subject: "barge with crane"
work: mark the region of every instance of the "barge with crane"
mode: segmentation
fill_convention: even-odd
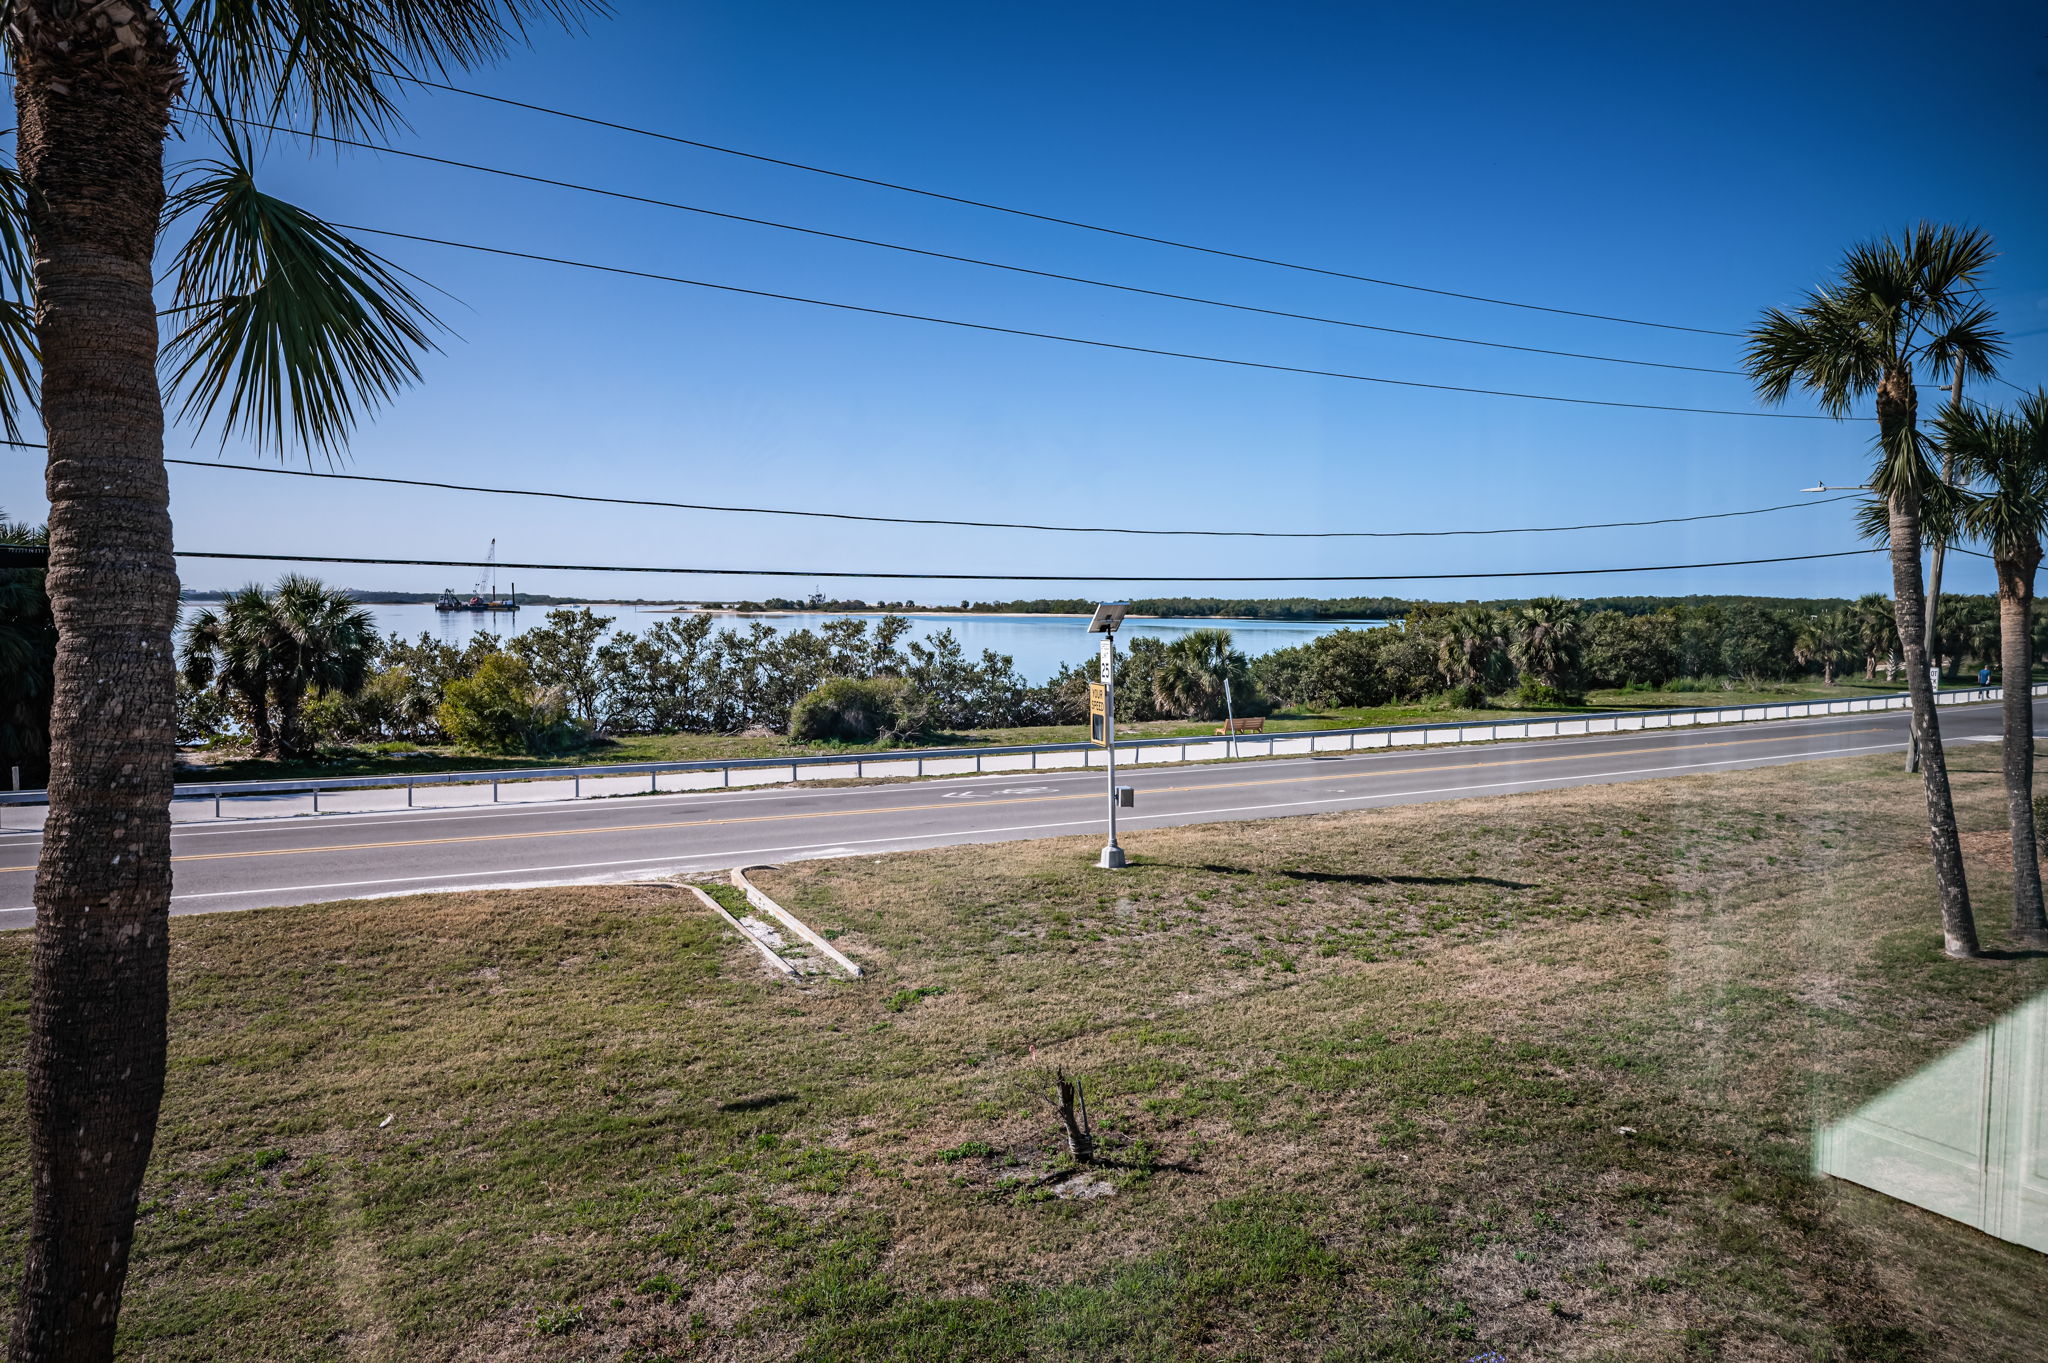
[[[484,567],[485,570],[472,593],[466,598],[460,596],[451,589],[444,589],[434,606],[436,612],[515,612],[519,609],[515,583],[510,584],[510,593],[502,598],[498,593],[496,575],[496,541],[492,538]]]

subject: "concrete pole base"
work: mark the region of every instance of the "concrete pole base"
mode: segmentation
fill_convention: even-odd
[[[1127,862],[1124,852],[1118,845],[1108,845],[1103,848],[1097,864],[1100,869],[1114,869],[1127,867]]]

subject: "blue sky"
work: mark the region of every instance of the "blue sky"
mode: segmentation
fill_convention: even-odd
[[[1822,277],[1849,242],[1925,217],[1987,226],[2005,250],[1994,279],[2020,385],[2048,381],[2047,23],[2031,5],[1981,5],[1941,16],[1895,4],[1711,8],[1283,5],[691,5],[624,0],[617,15],[457,83],[704,140],[1130,229],[1454,290],[1733,331]],[[988,335],[394,242],[374,244],[442,289],[450,333],[421,385],[362,428],[346,466],[356,472],[707,501],[958,517],[1291,529],[1423,529],[1616,519],[1773,505],[1815,481],[1858,482],[1867,461],[1868,425],[1637,412],[1385,387]],[[1214,541],[869,527],[330,485],[226,471],[173,471],[181,548],[469,558],[494,537],[508,560],[1044,573],[1445,572],[1744,558],[1855,547],[1845,505],[1651,530],[1421,541]],[[1743,379],[1494,351],[1248,315],[1003,274],[360,153],[315,153],[286,138],[268,149],[264,183],[332,219],[834,300],[1175,349],[1448,384],[1753,410]],[[397,146],[683,202],[1172,291],[1514,343],[1732,369],[1738,342],[1483,305],[1206,257],[866,187],[443,95],[419,96]],[[1208,594],[1853,593],[1887,586],[1877,558],[1699,572],[1424,585],[1189,588]],[[520,574],[522,590],[677,597],[1087,595],[1090,588]],[[332,581],[425,591],[469,581],[461,570],[332,567]],[[13,457],[0,478],[0,507],[34,516],[43,506],[33,458]],[[188,586],[230,586],[251,574],[231,564],[187,561]],[[214,458],[217,436],[179,430],[170,453]],[[1988,590],[1985,565],[1970,563],[1957,586]]]

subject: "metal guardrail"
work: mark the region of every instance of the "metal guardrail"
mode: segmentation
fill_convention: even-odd
[[[404,789],[409,809],[419,788],[442,785],[489,786],[494,804],[504,784],[570,782],[569,800],[583,798],[583,781],[646,776],[648,793],[659,793],[662,775],[718,772],[721,788],[731,785],[733,773],[788,771],[790,782],[800,782],[806,770],[836,769],[864,779],[872,768],[898,768],[883,775],[924,777],[928,764],[973,762],[973,768],[944,772],[952,776],[973,771],[1041,771],[1040,758],[1079,753],[1081,762],[1053,762],[1052,767],[1093,767],[1094,744],[1072,743],[911,750],[801,757],[606,764],[502,770],[176,784],[173,801],[212,801],[218,818],[226,801],[262,796],[310,794],[313,813],[319,813],[320,794],[353,790]],[[1287,731],[1251,734],[1133,739],[1116,744],[1118,754],[1136,765],[1149,753],[1177,749],[1173,757],[1153,757],[1153,762],[1225,757],[1255,757],[1585,735],[1905,709],[1911,700],[1905,692],[1884,695],[1722,707],[1694,707],[1551,717]],[[2002,687],[1950,689],[1936,693],[1941,705],[1980,703],[2003,698]],[[0,792],[0,807],[47,804],[47,791]],[[1027,757],[1024,763],[989,767],[990,759]],[[2048,683],[2034,683],[2030,693],[2048,696]]]

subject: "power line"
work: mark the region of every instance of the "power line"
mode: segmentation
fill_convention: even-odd
[[[1743,517],[1855,499],[1856,494],[1744,510],[1577,525],[1437,530],[1374,531],[1289,531],[1157,528],[1042,524],[899,516],[756,506],[693,503],[534,489],[498,487],[429,480],[175,458],[165,458],[164,463],[183,466],[499,495],[536,497],[580,502],[723,513],[798,517],[872,523],[1038,531],[1070,533],[1282,539],[1388,539],[1547,533],[1650,526]]]
[[[931,190],[661,132],[391,71],[386,74],[411,84],[665,142],[1038,221],[1215,256],[1381,286],[1532,311],[1697,334],[1734,337],[1742,333],[1555,307],[1413,284],[1145,234]]]
[[[1178,293],[1019,265],[767,219],[413,151],[285,126],[238,119],[243,125],[322,142],[651,206],[936,259],[1163,299],[1386,334],[1545,355],[1643,367],[1741,377],[1743,371],[1569,351],[1413,330]]]
[[[529,563],[301,555],[176,551],[177,557],[243,561],[339,564],[378,566],[424,566],[545,571],[572,571],[706,576],[886,580],[1030,582],[1177,583],[1261,583],[1435,581],[1675,571],[1820,560],[1887,552],[1880,546],[1852,550],[1743,560],[1619,567],[1423,574],[1242,576],[1211,576],[1066,574],[1060,575],[764,569]]]
[[[1602,407],[1787,420],[1838,421],[1827,415],[1716,409],[1539,394],[1397,379],[1133,345],[787,294],[689,278],[372,227],[337,223],[336,227],[350,231],[580,269],[879,316],[1169,358],[1393,386]]]

